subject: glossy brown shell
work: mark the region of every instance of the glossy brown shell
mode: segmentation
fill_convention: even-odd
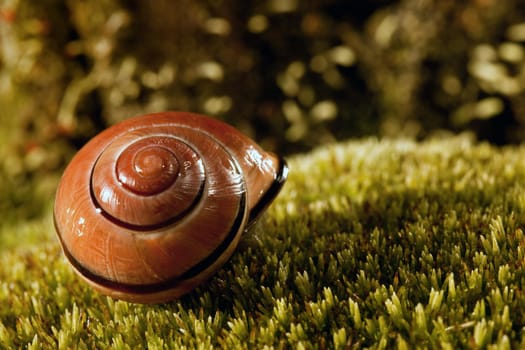
[[[95,137],[78,152],[66,169],[57,190],[54,213],[56,230],[66,256],[78,273],[96,289],[115,298],[142,303],[164,302],[178,297],[201,283],[226,262],[233,252],[241,235],[278,193],[287,176],[287,167],[283,160],[270,153],[265,152],[251,140],[230,126],[214,119],[194,114],[181,112],[163,112],[129,119],[106,130]]]

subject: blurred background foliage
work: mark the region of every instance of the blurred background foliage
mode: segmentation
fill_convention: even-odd
[[[358,1],[336,0],[267,0],[261,1],[195,0],[0,0],[0,210],[3,223],[37,216],[49,205],[61,171],[78,148],[103,128],[134,115],[163,110],[187,110],[215,116],[232,124],[261,143],[265,148],[285,155],[305,151],[318,145],[354,137],[374,135],[381,137],[403,136],[421,138],[444,133],[470,131],[479,138],[499,145],[520,142],[525,138],[525,0],[380,0]]]

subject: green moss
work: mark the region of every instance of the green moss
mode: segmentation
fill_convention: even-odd
[[[523,344],[525,300],[522,289],[525,279],[525,161],[525,147],[494,148],[486,144],[474,144],[466,136],[429,142],[363,140],[318,149],[311,153],[289,159],[290,178],[282,193],[252,233],[246,235],[230,262],[209,281],[181,299],[168,304],[149,306],[130,304],[101,296],[79,281],[65,261],[52,235],[51,225],[11,228],[15,234],[27,230],[42,238],[40,243],[4,251],[0,259],[0,347],[57,348],[238,348],[336,348],[444,348],[516,348]]]

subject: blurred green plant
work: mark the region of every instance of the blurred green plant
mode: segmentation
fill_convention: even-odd
[[[130,116],[167,109],[200,112],[225,120],[257,140],[267,149],[286,154],[307,150],[320,144],[366,135],[423,137],[445,130],[458,131],[471,130],[481,138],[499,144],[523,141],[525,133],[524,101],[525,75],[525,25],[524,0],[474,0],[463,2],[448,0],[377,0],[359,3],[340,0],[318,0],[303,2],[296,0],[237,1],[137,0],[58,1],[0,0],[0,153],[1,209],[12,217],[37,215],[51,195],[59,173],[73,153],[98,131]]]

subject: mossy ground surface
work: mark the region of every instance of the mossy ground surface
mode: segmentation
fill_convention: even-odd
[[[253,232],[245,236],[234,256],[211,280],[178,301],[154,306],[136,305],[110,299],[95,293],[75,276],[63,257],[56,241],[49,216],[40,221],[2,229],[2,242],[10,242],[0,255],[0,348],[130,348],[253,348],[342,349],[365,348],[489,348],[508,349],[524,346],[525,296],[522,289],[525,279],[525,147],[496,148],[471,142],[466,136],[426,142],[360,140],[319,149],[311,153],[289,159],[290,177],[281,194]],[[4,239],[7,234],[26,237],[19,242]]]

